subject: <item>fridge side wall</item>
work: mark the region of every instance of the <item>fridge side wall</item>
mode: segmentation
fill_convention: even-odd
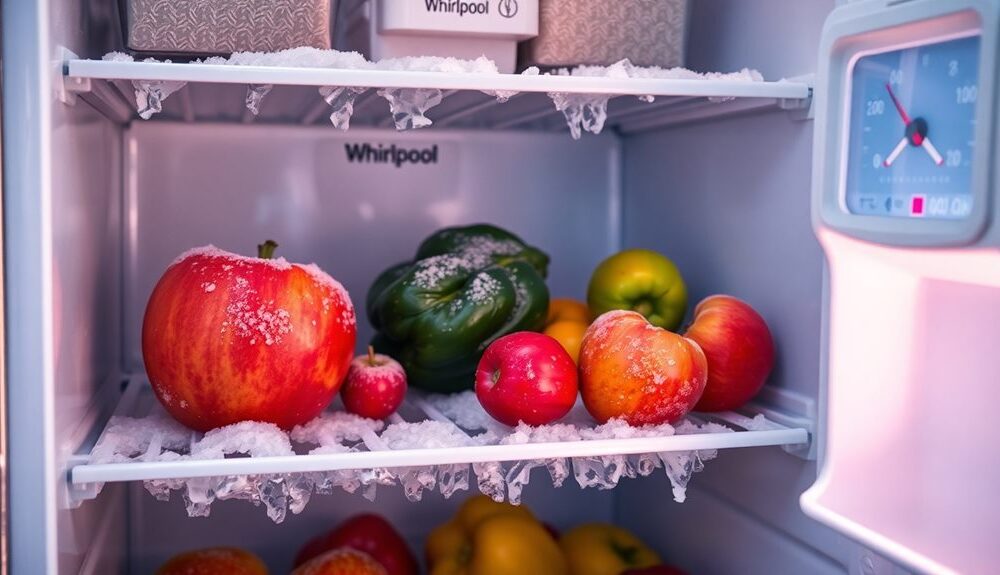
[[[675,260],[688,283],[691,310],[699,300],[714,293],[732,294],[748,302],[766,318],[778,344],[778,358],[769,386],[815,400],[819,377],[823,257],[809,223],[812,123],[780,112],[694,125],[624,139],[624,245],[659,250]],[[616,518],[659,546],[667,558],[696,573],[844,573],[852,552],[839,535],[804,516],[797,498],[815,477],[815,463],[796,458],[777,448],[724,451],[692,480],[685,503],[674,503],[666,479],[625,483],[617,490]],[[757,68],[768,78],[796,77],[816,70],[818,36],[833,2],[787,3],[712,0],[694,3],[689,62],[696,69],[727,70],[739,65]],[[775,557],[782,558],[775,572]]]
[[[114,572],[124,552],[124,516],[120,490],[107,489],[96,504],[70,510],[67,502],[66,459],[85,441],[94,421],[110,406],[100,392],[120,385],[121,210],[120,129],[83,103],[68,105],[59,100],[61,46],[78,53],[101,53],[113,39],[113,3],[61,2],[4,2],[4,162],[6,322],[6,339],[11,486],[10,526],[11,568],[18,573],[77,572],[85,567],[93,572]]]

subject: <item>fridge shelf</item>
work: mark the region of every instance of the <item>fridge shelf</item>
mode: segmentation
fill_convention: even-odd
[[[261,122],[309,125],[331,122],[342,130],[351,125],[405,129],[427,126],[482,129],[569,130],[576,138],[584,131],[599,133],[604,126],[631,133],[682,123],[770,109],[785,109],[807,114],[811,100],[811,77],[767,82],[751,71],[700,78],[585,76],[515,74],[279,66],[80,59],[66,51],[62,99],[73,103],[78,95],[116,121],[124,123],[139,117],[186,121]]]
[[[411,393],[399,412],[383,423],[346,414],[335,406],[310,423],[287,433],[267,424],[244,423],[199,435],[175,422],[162,410],[145,378],[134,378],[128,383],[116,409],[92,446],[83,449],[69,463],[70,501],[75,504],[96,497],[105,483],[139,481],[158,499],[168,499],[171,491],[180,490],[191,516],[207,515],[213,500],[236,498],[264,504],[271,519],[280,522],[288,510],[299,513],[312,493],[331,493],[336,487],[374,499],[377,486],[401,485],[408,499],[419,501],[425,490],[438,490],[446,497],[475,483],[479,490],[496,499],[517,502],[533,468],[545,467],[556,487],[572,476],[583,487],[612,488],[623,478],[649,475],[662,467],[672,482],[675,500],[683,502],[686,483],[718,449],[760,446],[809,446],[811,421],[752,407],[741,413],[692,414],[679,424],[634,428],[617,421],[599,427],[579,404],[556,425],[508,428],[488,418],[471,392],[448,397]]]

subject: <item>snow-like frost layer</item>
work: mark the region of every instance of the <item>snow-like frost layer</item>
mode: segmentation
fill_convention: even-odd
[[[676,434],[729,433],[733,431],[715,423],[698,424],[685,420],[676,425],[633,427],[618,419],[597,426],[579,405],[560,422],[536,427],[521,424],[510,429],[489,418],[479,405],[472,391],[451,395],[429,395],[425,401],[450,421],[397,422],[389,424],[338,411],[329,411],[287,433],[269,423],[243,422],[199,434],[175,422],[157,403],[145,417],[113,416],[90,456],[90,464],[223,459],[233,457],[262,457],[334,454],[368,451],[457,448],[669,436]],[[611,489],[624,478],[648,476],[661,466],[670,480],[676,501],[683,501],[689,477],[717,454],[713,449],[700,451],[556,458],[502,462],[463,463],[388,469],[336,470],[318,472],[183,478],[144,481],[146,489],[159,500],[169,500],[172,491],[179,491],[191,516],[207,516],[215,500],[240,499],[262,506],[273,521],[282,522],[289,512],[301,513],[313,493],[328,494],[339,488],[374,500],[378,487],[400,485],[409,499],[418,502],[426,490],[436,490],[448,497],[475,484],[480,491],[499,501],[518,503],[534,469],[545,468],[554,486],[559,486],[572,476],[581,487]],[[767,421],[759,417],[753,421],[762,429]]]
[[[244,52],[225,57],[214,57],[194,61],[195,64],[299,68],[323,68],[374,71],[431,72],[455,74],[499,75],[495,62],[484,57],[473,60],[431,56],[392,58],[371,62],[358,53],[302,47],[275,52]],[[745,69],[731,73],[701,73],[682,68],[638,67],[626,59],[607,66],[580,66],[570,69],[557,69],[550,74],[574,77],[602,77],[620,79],[669,79],[701,81],[717,80],[743,82],[763,82],[761,74],[755,70]],[[438,88],[380,88],[376,93],[388,102],[393,121],[398,131],[431,126],[432,120],[425,114],[443,101],[444,93]],[[599,135],[607,119],[607,104],[612,95],[551,92],[549,96],[557,110],[563,114],[573,139],[579,139],[584,131]],[[329,116],[332,126],[342,130],[348,129],[357,97],[371,89],[363,86],[323,86],[318,91],[331,109]],[[162,102],[173,93],[184,86],[183,82],[155,81],[133,81],[139,115],[145,120],[162,110]],[[254,116],[259,113],[262,101],[271,89],[271,85],[250,85],[245,102],[248,109]],[[483,90],[503,103],[518,93],[510,90]],[[130,55],[118,51],[103,56],[105,61],[122,62],[134,61]],[[531,67],[522,72],[523,77],[540,75],[539,68]],[[654,102],[654,96],[640,95],[639,99],[645,102]],[[709,97],[710,101],[723,101],[731,98]]]

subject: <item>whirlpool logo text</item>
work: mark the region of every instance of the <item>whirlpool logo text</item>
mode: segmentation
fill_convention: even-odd
[[[394,144],[389,146],[378,145],[374,146],[368,143],[345,143],[345,151],[348,162],[357,163],[391,164],[398,168],[405,164],[438,164],[438,148],[437,144],[424,148],[410,148],[398,147]]]
[[[489,15],[489,0],[480,2],[460,0],[424,0],[427,12],[456,13],[460,16],[465,16],[466,14],[485,15]]]
[[[460,17],[468,14],[473,15],[490,15],[490,4],[491,0],[477,1],[459,0],[424,0],[425,5],[427,12],[458,14]],[[512,18],[518,13],[518,4],[517,0],[497,0],[496,4],[498,13],[505,18]]]

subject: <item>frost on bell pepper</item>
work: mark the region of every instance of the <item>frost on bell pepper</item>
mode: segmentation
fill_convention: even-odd
[[[524,243],[520,238],[498,227],[479,224],[443,229],[431,235],[419,247],[414,260],[392,266],[377,277],[367,294],[366,309],[369,320],[377,332],[373,344],[377,350],[395,358],[404,366],[410,384],[433,392],[452,392],[473,388],[475,368],[486,347],[497,338],[516,331],[539,331],[544,325],[550,295],[544,280],[549,259],[545,253]]]

